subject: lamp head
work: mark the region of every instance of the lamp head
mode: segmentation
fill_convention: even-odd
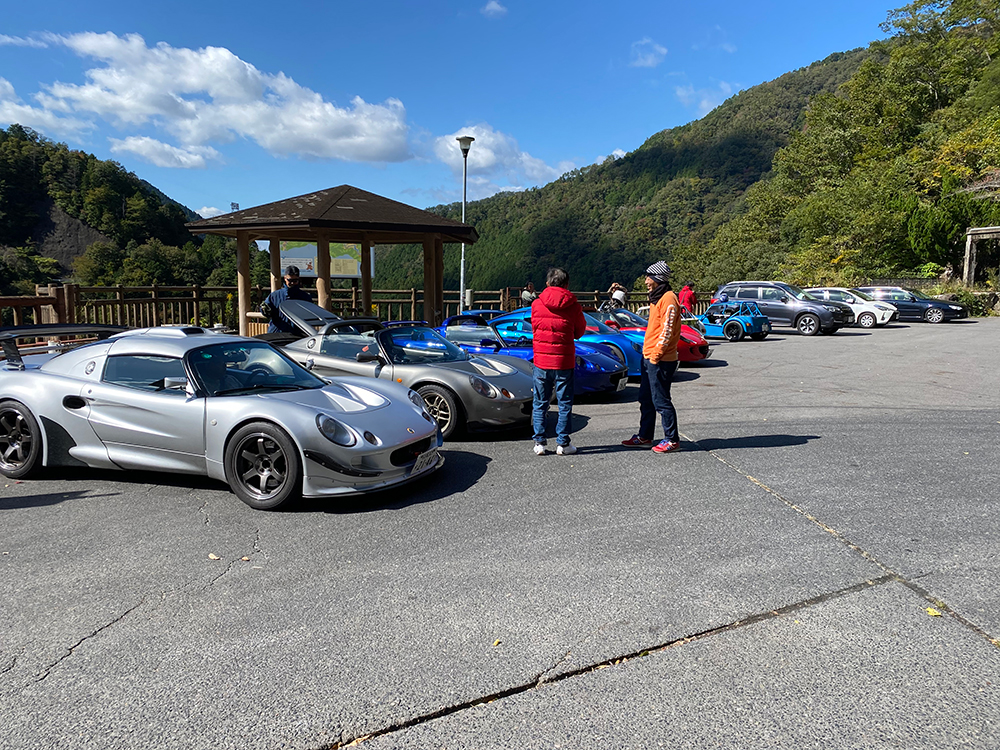
[[[467,157],[472,143],[476,138],[469,136],[460,136],[455,139],[459,142],[460,148],[463,154],[463,157]]]

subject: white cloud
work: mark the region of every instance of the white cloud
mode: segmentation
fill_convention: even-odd
[[[0,34],[0,46],[16,46],[40,48],[44,48],[48,46],[43,40],[32,38],[14,37],[2,34]]]
[[[15,123],[48,133],[67,134],[79,132],[88,128],[90,123],[71,117],[62,117],[57,113],[48,109],[35,107],[24,103],[17,94],[12,84],[4,78],[0,78],[0,123]]]
[[[147,162],[159,167],[172,168],[204,168],[208,159],[220,160],[221,156],[216,150],[210,147],[202,147],[194,146],[186,148],[178,148],[149,137],[130,136],[123,140],[115,139],[110,139],[112,152],[118,154],[126,153],[131,154]]]
[[[469,135],[475,138],[468,156],[469,193],[482,197],[503,190],[522,190],[527,186],[544,184],[575,168],[572,162],[565,161],[552,166],[522,150],[513,137],[495,130],[486,123],[461,129],[453,134],[437,137],[433,143],[433,150],[436,157],[451,168],[456,175],[462,175],[463,157],[456,138],[461,135]]]
[[[691,85],[675,87],[675,93],[683,105],[690,108],[695,106],[699,116],[703,116],[734,94],[735,88],[732,84],[720,80],[715,89],[696,89]]]
[[[631,44],[631,58],[629,64],[632,67],[646,67],[653,68],[659,65],[664,59],[668,50],[647,37]]]
[[[201,167],[215,152],[206,144],[228,142],[240,138],[251,139],[273,155],[351,161],[394,162],[410,158],[405,106],[393,97],[378,105],[356,97],[345,108],[324,100],[320,94],[299,85],[285,74],[265,74],[224,48],[210,47],[198,49],[174,48],[162,42],[150,48],[141,36],[133,34],[121,37],[111,33],[83,33],[66,36],[48,35],[49,42],[62,44],[80,56],[100,62],[86,72],[86,84],[51,83],[35,99],[46,113],[90,113],[125,130],[141,127],[162,131],[178,141],[175,152],[126,139],[117,147],[173,162],[173,166]]]
[[[506,15],[508,9],[496,0],[490,0],[480,11],[481,13],[489,18],[498,18]]]
[[[601,164],[610,158],[611,159],[617,159],[621,158],[626,155],[625,151],[619,148],[614,150],[610,155],[605,155],[599,156],[594,160],[593,164]]]
[[[221,215],[226,212],[220,209],[213,207],[206,206],[199,209],[196,213],[200,215],[201,217],[206,219]]]

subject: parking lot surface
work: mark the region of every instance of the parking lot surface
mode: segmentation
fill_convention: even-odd
[[[0,748],[336,748],[353,742],[369,748],[737,747],[874,748],[1000,748],[1000,514],[997,489],[1000,435],[1000,318],[937,325],[916,324],[806,338],[782,329],[762,342],[716,343],[711,362],[681,368],[673,385],[684,451],[663,456],[618,445],[638,429],[637,385],[610,400],[585,401],[574,408],[576,456],[534,456],[528,433],[470,438],[445,444],[445,468],[421,484],[346,502],[304,502],[281,514],[252,511],[220,484],[177,475],[52,471],[35,481],[0,483]]]

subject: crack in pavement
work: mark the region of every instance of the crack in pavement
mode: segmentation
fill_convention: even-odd
[[[642,659],[690,643],[774,619],[832,600],[852,595],[871,588],[892,583],[908,584],[897,575],[887,574],[878,578],[866,580],[850,586],[777,608],[752,615],[729,623],[648,647],[559,674],[549,679],[543,679],[547,670],[534,679],[515,686],[394,723],[363,735],[347,738],[332,744],[321,746],[320,750],[336,750],[361,744],[366,741],[414,727],[501,699],[527,693],[566,680],[586,675],[633,660]]]

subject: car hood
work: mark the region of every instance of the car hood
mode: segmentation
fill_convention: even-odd
[[[338,378],[335,382],[320,388],[307,390],[263,392],[254,395],[259,398],[314,409],[331,413],[354,414],[379,409],[391,404],[394,398],[406,398],[406,391],[398,386],[394,388],[399,394],[387,393],[386,385],[368,379],[354,378]]]

